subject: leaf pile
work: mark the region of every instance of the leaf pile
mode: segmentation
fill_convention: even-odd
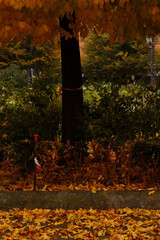
[[[81,209],[77,210],[68,210],[58,209],[54,210],[44,209],[46,210],[38,209],[31,210],[25,209],[22,212],[17,209],[11,210],[7,212],[0,211],[0,236],[4,239],[24,239],[22,240],[29,239],[77,239],[107,239],[119,240],[126,239],[160,239],[160,210],[128,209],[130,208],[120,209],[96,210],[92,208],[88,210]]]

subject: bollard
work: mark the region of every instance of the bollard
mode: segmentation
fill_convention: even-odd
[[[38,134],[34,135],[34,160],[36,158],[37,152],[37,145],[38,135],[36,135]],[[36,171],[36,165],[34,161],[34,187],[33,191],[36,191],[36,173],[37,169]]]

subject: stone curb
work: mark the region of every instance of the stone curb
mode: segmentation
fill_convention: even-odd
[[[90,191],[81,191],[59,191],[55,192],[27,191],[16,192],[6,191],[0,191],[0,210],[9,210],[14,208],[25,209],[23,208],[32,209],[38,208],[47,209],[74,209],[76,210],[80,208],[89,209],[89,208],[98,209],[104,210],[110,208],[115,208],[115,209],[128,207],[129,208],[155,209],[160,209],[160,191],[155,191],[153,194],[149,195],[150,190],[130,191],[125,190],[109,191],[97,191],[95,194]]]

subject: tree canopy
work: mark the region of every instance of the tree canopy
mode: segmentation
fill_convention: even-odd
[[[75,35],[80,33],[84,38],[88,33],[88,29],[97,26],[97,30],[103,29],[104,32],[108,32],[111,36],[110,42],[114,42],[118,37],[119,43],[123,42],[123,38],[128,41],[136,38],[139,39],[146,36],[152,36],[156,33],[160,33],[160,2],[157,0],[143,0],[139,1],[135,0],[118,0],[120,1],[112,0],[31,0],[33,1],[25,0],[0,0],[0,10],[1,14],[0,19],[0,39],[1,43],[5,43],[11,38],[22,38],[26,35],[33,35],[33,42],[40,42],[53,41],[59,33],[64,34],[69,38],[69,33],[60,27],[59,22],[59,18],[63,18],[67,13],[67,16],[70,20],[70,28],[72,28]],[[75,21],[71,21],[74,14],[76,17]]]

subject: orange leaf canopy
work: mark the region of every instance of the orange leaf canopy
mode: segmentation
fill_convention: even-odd
[[[129,41],[130,40],[143,38],[146,36],[152,36],[160,32],[160,0],[0,0],[0,42],[3,43],[7,42],[11,38],[15,38],[22,39],[27,34],[33,35],[33,41],[40,43],[54,40],[57,35],[64,33],[67,37],[67,33],[59,27],[59,18],[64,16],[66,13],[70,18],[74,12],[76,19],[75,23],[71,24],[71,26],[75,35],[80,33],[84,38],[88,33],[88,29],[92,28],[96,26],[98,30],[103,30],[111,35],[111,42],[114,42],[117,38],[120,42],[124,39]]]

